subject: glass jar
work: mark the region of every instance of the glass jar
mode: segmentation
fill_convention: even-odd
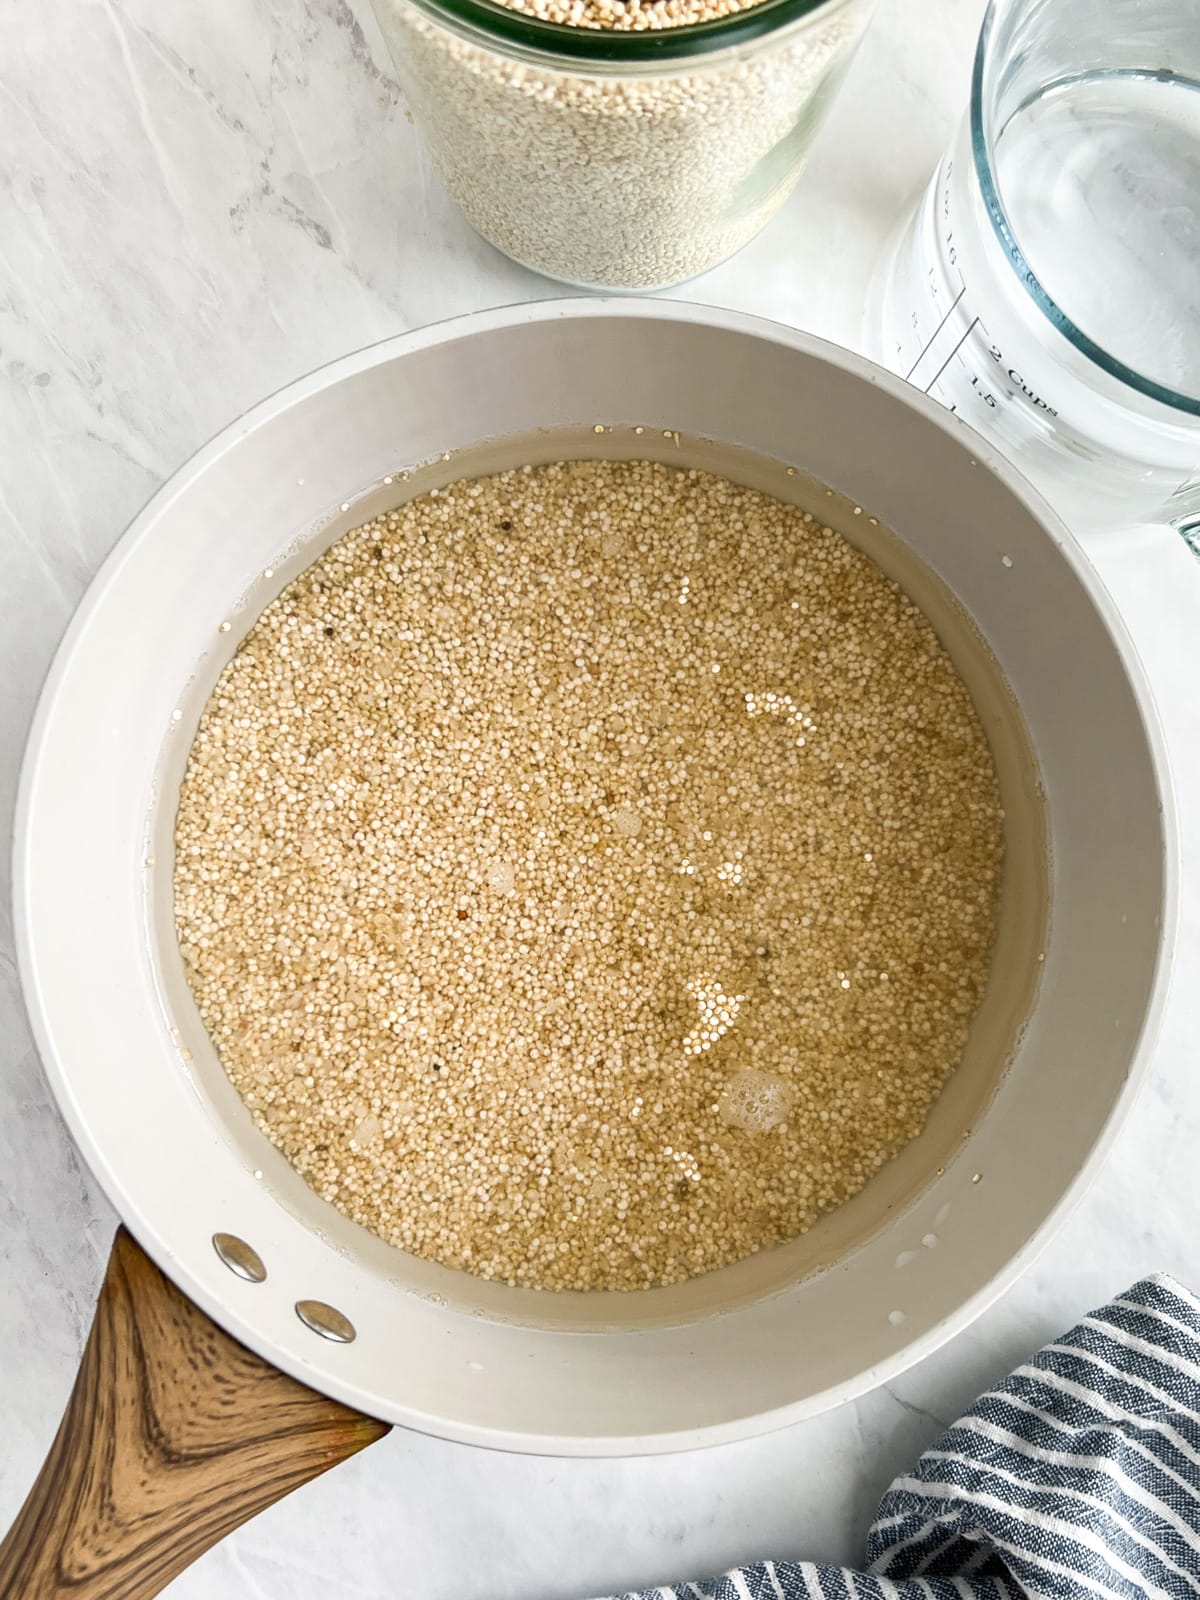
[[[447,189],[475,228],[506,255],[536,271],[580,287],[648,290],[685,282],[733,254],[762,228],[792,191],[810,145],[866,25],[874,0],[771,0],[710,21],[644,30],[603,30],[547,21],[487,0],[372,0],[403,86]]]

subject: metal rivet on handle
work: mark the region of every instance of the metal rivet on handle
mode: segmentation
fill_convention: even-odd
[[[251,1283],[260,1283],[266,1280],[267,1270],[260,1256],[250,1245],[240,1238],[229,1233],[217,1232],[212,1237],[213,1246],[220,1259],[234,1274]]]
[[[295,1310],[301,1321],[310,1329],[325,1339],[341,1343],[351,1343],[356,1337],[356,1331],[350,1320],[335,1308],[323,1302],[315,1300],[303,1300],[296,1303]]]

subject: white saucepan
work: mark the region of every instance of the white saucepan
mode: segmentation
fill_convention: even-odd
[[[168,1560],[154,1543],[163,1506],[210,1502],[235,1398],[262,1364],[370,1417],[502,1449],[593,1455],[672,1450],[727,1441],[808,1416],[894,1375],[958,1331],[1014,1278],[1091,1174],[1139,1080],[1170,960],[1175,849],[1161,745],[1136,656],[1100,583],[1046,508],[1011,469],[939,407],[860,359],[801,334],[738,315],[662,302],[582,300],[487,313],[401,337],[338,361],[265,401],[208,445],[149,502],[106,564],[67,634],[40,704],[21,787],[16,853],[19,949],[26,996],[48,1076],[76,1141],[133,1234],[180,1295],[126,1241],[109,1274],[121,1335],[96,1334],[106,1378],[73,1401],[50,1468],[72,1484],[71,1448],[103,1436],[104,1383],[162,1420],[172,1407],[149,1353],[170,1322],[220,1370],[223,1329],[241,1376],[223,1399],[192,1399],[187,1412],[205,1419],[209,1473],[143,1504],[159,1434],[116,1420],[111,1469],[139,1449],[143,1500],[59,1541],[57,1563],[108,1574],[88,1595],[146,1595],[221,1531],[342,1452],[260,1486],[248,1504],[196,1524]],[[925,605],[969,681],[992,739],[1009,810],[1009,866],[995,976],[965,1059],[921,1137],[853,1202],[801,1240],[684,1286],[630,1295],[548,1296],[481,1282],[387,1248],[314,1196],[258,1131],[220,1071],[186,990],[170,924],[171,830],[176,786],[205,695],[260,606],[339,533],[424,483],[531,460],[604,453],[710,463],[805,503],[869,550]],[[10,1542],[9,1561],[32,1560],[31,1512]],[[175,1358],[171,1379],[202,1385],[204,1363]],[[64,1490],[41,1488],[55,1518],[65,1517]],[[169,1312],[147,1311],[142,1297],[162,1293]]]

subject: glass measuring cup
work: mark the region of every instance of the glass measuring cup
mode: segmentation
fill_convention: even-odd
[[[1174,523],[1200,553],[1200,0],[990,0],[978,41],[967,116],[881,275],[869,335],[884,363],[993,439],[1080,533],[1147,519]]]

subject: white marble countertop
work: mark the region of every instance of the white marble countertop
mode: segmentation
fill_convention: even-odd
[[[0,834],[9,832],[19,755],[36,693],[59,635],[99,562],[147,495],[210,434],[256,399],[334,355],[447,314],[560,292],[494,254],[457,215],[433,178],[391,79],[366,0],[46,0],[5,13],[0,38]],[[1131,623],[1158,693],[1176,763],[1188,877],[1179,970],[1149,1084],[1091,1193],[1025,1279],[963,1337],[896,1383],[814,1422],[751,1443],[687,1457],[585,1462],[503,1457],[400,1432],[252,1522],[176,1582],[178,1600],[256,1599],[566,1599],[715,1570],[763,1554],[856,1560],[880,1491],[980,1389],[1058,1329],[1144,1272],[1164,1268],[1200,1288],[1200,1011],[1188,979],[1200,955],[1200,719],[1187,649],[1189,619],[1200,615],[1200,572],[1168,534],[1144,531],[1115,537],[1093,553]],[[755,311],[857,344],[864,287],[884,232],[924,183],[962,101],[982,0],[881,0],[879,15],[798,191],[778,221],[739,257],[681,293],[687,298]],[[34,1056],[14,974],[5,859],[0,963],[0,1527],[12,1518],[51,1439],[81,1350],[115,1217],[68,1142]]]

